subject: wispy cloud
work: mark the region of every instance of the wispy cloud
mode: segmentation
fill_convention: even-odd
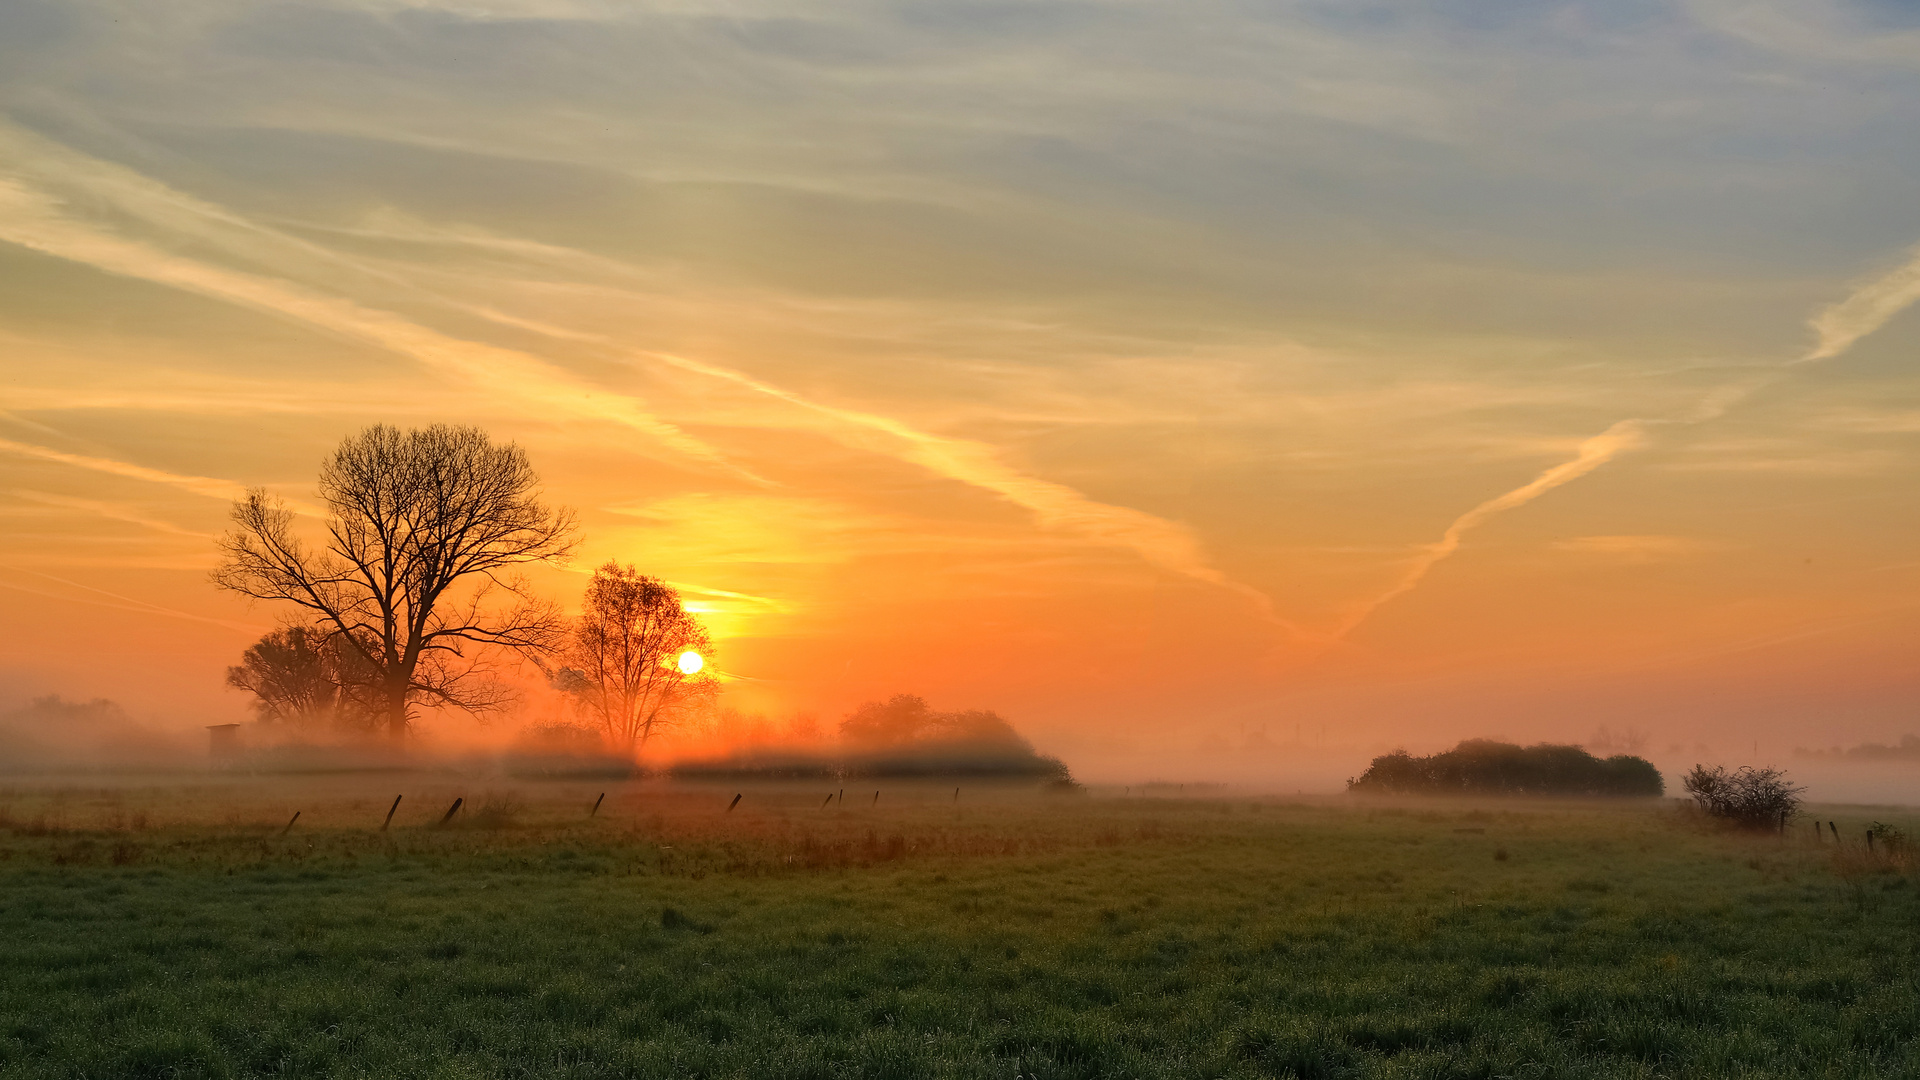
[[[196,539],[213,539],[215,534],[185,528],[118,503],[23,489],[12,489],[5,493],[16,498],[48,506],[80,511],[104,518],[138,525],[154,531]]]
[[[1817,343],[1799,362],[1806,363],[1836,358],[1920,299],[1920,249],[1915,249],[1906,262],[1885,274],[1866,283],[1840,301],[1824,308],[1808,323],[1817,335]]]
[[[1186,526],[1131,508],[1099,502],[1070,487],[1026,474],[1006,464],[999,450],[981,442],[929,432],[895,418],[868,411],[829,404],[730,367],[669,352],[626,349],[625,354],[641,362],[662,364],[750,391],[827,420],[828,429],[845,444],[908,462],[943,478],[988,491],[1033,514],[1038,524],[1131,552],[1159,570],[1225,589],[1251,601],[1264,618],[1296,634],[1295,625],[1278,617],[1268,596],[1227,576],[1209,561],[1198,538]],[[525,319],[492,309],[476,309],[476,313],[526,330],[618,348],[604,337]]]
[[[1576,554],[1633,562],[1643,562],[1686,557],[1717,550],[1723,547],[1720,543],[1693,537],[1651,534],[1618,534],[1573,537],[1551,543],[1554,549]]]
[[[17,175],[0,178],[0,239],[107,271],[191,291],[354,337],[407,356],[523,405],[539,406],[543,412],[610,421],[646,432],[686,456],[763,484],[761,477],[619,393],[588,383],[532,355],[480,342],[454,338],[399,316],[285,280],[224,268],[107,231],[64,212],[59,200]],[[1215,568],[1189,528],[1142,511],[1095,501],[1068,486],[1026,474],[1006,464],[996,449],[976,441],[935,434],[880,414],[828,405],[738,370],[669,353],[635,351],[633,356],[727,383],[825,418],[844,441],[912,463],[944,478],[987,490],[1032,513],[1040,525],[1134,552],[1152,567],[1243,595],[1277,624],[1269,598]],[[192,230],[196,217],[225,228],[263,231],[240,218],[102,161],[96,173],[83,178],[87,186],[174,228]],[[6,133],[15,154],[38,151],[32,172],[57,174],[76,167],[72,152],[15,129]],[[571,340],[594,340],[598,337],[485,309],[472,309],[499,322]],[[542,257],[563,257],[563,250],[534,245]]]
[[[892,454],[937,475],[991,492],[1033,513],[1041,525],[1070,531],[1093,540],[1131,550],[1157,568],[1212,584],[1231,587],[1235,584],[1209,562],[1191,531],[1184,526],[1129,508],[1100,503],[1067,486],[1033,477],[1005,465],[995,449],[982,443],[925,432],[891,417],[825,404],[730,368],[669,353],[646,353],[653,360],[733,384],[828,418],[838,427],[881,436]]]
[[[262,626],[208,616],[152,603],[41,572],[17,567],[0,566],[0,570],[28,574],[88,595],[77,595],[24,585],[17,582],[0,580],[0,587],[49,599],[119,610],[138,614],[153,615],[205,623],[250,634],[260,632]]]
[[[211,498],[226,500],[238,499],[245,494],[245,486],[230,480],[176,473],[113,459],[77,454],[37,445],[0,438],[0,451],[63,464],[116,476],[166,485]]]
[[[290,281],[221,267],[107,231],[67,213],[58,198],[38,189],[18,173],[0,176],[0,239],[114,274],[159,283],[313,326],[407,356],[441,373],[478,386],[504,400],[542,408],[548,415],[605,421],[644,433],[683,456],[759,484],[765,480],[731,461],[714,448],[648,411],[630,396],[599,387],[537,357],[484,343],[456,338],[388,312],[314,290]],[[116,182],[108,186],[88,177],[89,187],[126,203],[157,204],[174,225],[191,228],[196,212],[209,221],[233,224],[234,216],[105,162],[88,162]],[[35,172],[56,172],[73,167],[71,151],[52,147],[32,162]],[[3,131],[5,148],[15,155],[42,149],[46,141],[16,131]]]
[[[1822,309],[1810,322],[1819,338],[1813,349],[1764,381],[1747,380],[1714,388],[1691,409],[1667,423],[1697,424],[1717,419],[1746,399],[1758,386],[1781,377],[1795,365],[1836,359],[1920,298],[1920,248],[1914,255],[1901,266],[1860,286],[1839,301]],[[1628,419],[1583,442],[1573,459],[1546,470],[1529,483],[1480,504],[1454,520],[1437,543],[1425,547],[1390,587],[1355,608],[1338,626],[1331,637],[1337,641],[1353,631],[1379,608],[1414,589],[1438,563],[1456,553],[1466,533],[1496,515],[1523,506],[1549,491],[1580,478],[1642,442],[1650,419]],[[1865,461],[1878,466],[1885,458],[1877,455],[1826,456],[1774,460],[1742,459],[1718,461],[1710,467],[1738,471],[1782,471],[1820,474],[1857,471]]]

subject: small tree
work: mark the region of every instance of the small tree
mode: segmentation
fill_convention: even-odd
[[[406,431],[379,424],[346,439],[323,465],[317,487],[329,511],[325,541],[316,551],[295,534],[295,514],[280,500],[257,488],[233,505],[233,527],[220,541],[223,558],[213,577],[215,584],[253,598],[288,602],[305,611],[337,650],[356,655],[368,670],[367,688],[378,716],[395,738],[405,735],[415,703],[481,710],[502,704],[505,693],[486,678],[485,653],[499,649],[537,654],[550,648],[564,628],[557,610],[533,597],[514,572],[520,566],[565,558],[573,546],[571,514],[546,507],[526,454],[514,444],[496,445],[479,428],[439,425]]]
[[[706,631],[694,615],[686,611],[677,592],[665,583],[611,561],[596,570],[564,654],[566,665],[555,682],[576,694],[600,726],[609,742],[630,752],[643,745],[660,729],[677,723],[695,705],[712,697],[718,684],[704,666],[713,649]],[[682,666],[681,657],[689,652],[701,658],[701,664],[690,671]]]
[[[320,723],[365,727],[379,720],[372,705],[373,671],[355,650],[341,648],[338,640],[323,627],[294,625],[270,632],[243,653],[240,664],[227,669],[227,686],[254,694],[253,709],[261,722],[301,726]]]
[[[1724,766],[1709,767],[1697,764],[1683,779],[1685,789],[1704,813],[1750,829],[1774,829],[1798,812],[1804,788],[1790,783],[1785,773],[1777,769],[1746,766],[1730,773]]]
[[[331,718],[337,711],[340,694],[337,678],[337,655],[326,636],[302,625],[272,630],[244,652],[240,664],[227,669],[226,684],[233,688],[251,692],[255,697],[253,708],[260,720],[271,723],[287,722],[302,723],[322,717]]]

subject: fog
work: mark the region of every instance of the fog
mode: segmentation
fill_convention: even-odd
[[[843,738],[844,717],[755,714],[720,705],[671,727],[632,757],[608,749],[559,698],[533,689],[520,695],[514,707],[488,716],[426,712],[403,747],[365,731],[246,722],[207,726],[108,700],[43,696],[15,700],[0,711],[0,774],[44,776],[230,772],[299,772],[407,768],[534,776],[592,771],[721,776],[907,773],[979,772],[982,757],[1011,754],[1022,763],[1058,757],[1075,780],[1102,793],[1336,795],[1377,756],[1400,748],[1430,754],[1454,743],[1427,737],[1348,739],[1300,725],[1297,738],[1274,739],[1263,728],[1231,739],[1217,737],[1149,743],[1081,737],[1065,748],[1029,738],[1019,718],[978,711],[943,713],[922,703],[927,717],[905,719],[900,732]],[[1681,795],[1678,779],[1696,763],[1782,767],[1813,803],[1920,805],[1920,737],[1780,752],[1657,740],[1631,729],[1602,729],[1574,742],[1601,756],[1624,753],[1645,757],[1663,773],[1669,798]],[[916,728],[985,717],[1006,727],[952,738]]]

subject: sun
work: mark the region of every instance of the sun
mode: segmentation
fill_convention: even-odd
[[[690,675],[699,672],[704,665],[704,660],[698,652],[691,650],[681,653],[677,662],[679,670],[684,674]]]

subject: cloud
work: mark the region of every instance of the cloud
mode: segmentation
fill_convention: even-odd
[[[1740,39],[1782,55],[1808,58],[1850,65],[1885,65],[1920,67],[1920,28],[1898,26],[1898,4],[1885,5],[1853,3],[1836,3],[1831,0],[1688,0],[1686,6],[1699,21]]]
[[[1624,535],[1596,535],[1569,538],[1553,542],[1550,546],[1556,550],[1582,555],[1633,562],[1644,562],[1687,557],[1724,548],[1719,542],[1689,537],[1667,535],[1628,534]]]
[[[1006,464],[997,449],[981,442],[932,433],[885,415],[828,404],[730,367],[669,352],[642,350],[621,350],[638,361],[664,365],[723,382],[821,417],[843,443],[910,463],[936,475],[992,493],[1031,513],[1040,526],[1070,533],[1106,546],[1129,550],[1154,568],[1227,590],[1252,602],[1264,619],[1297,634],[1295,625],[1277,616],[1267,595],[1228,577],[1209,561],[1198,539],[1186,526],[1131,508],[1098,502],[1070,487],[1026,474]],[[514,326],[565,339],[615,345],[603,337],[524,319],[491,309],[474,309],[476,313]]]
[[[1832,430],[1874,434],[1901,434],[1920,433],[1920,410],[1892,408],[1847,408],[1830,410],[1818,419],[1819,426]]]
[[[154,531],[191,538],[210,540],[215,538],[215,534],[185,528],[145,514],[121,504],[56,494],[13,488],[5,493],[14,497],[49,506],[81,511],[105,518],[139,525]]]
[[[59,463],[117,476],[167,485],[210,498],[233,500],[243,497],[246,490],[245,486],[229,480],[175,473],[112,459],[76,454],[36,445],[0,438],[0,451]],[[308,507],[301,512],[312,513],[314,508]]]
[[[217,267],[91,227],[67,215],[55,199],[16,178],[0,178],[0,239],[121,275],[149,280],[342,333],[413,358],[521,404],[536,404],[579,417],[614,421],[646,432],[689,457],[764,484],[764,479],[638,406],[630,397],[587,384],[561,369],[525,353],[448,336],[403,318],[287,281]],[[1098,502],[1069,487],[1014,470],[987,444],[930,433],[886,416],[828,405],[733,369],[669,353],[634,351],[633,356],[718,380],[827,418],[836,432],[860,432],[858,443],[950,479],[989,491],[1032,513],[1039,524],[1132,552],[1159,569],[1234,592],[1255,604],[1266,618],[1279,623],[1265,594],[1232,580],[1211,564],[1189,528],[1138,510]],[[221,209],[204,204],[105,162],[79,179],[89,188],[177,228],[192,228],[196,219],[252,233],[266,232]],[[74,169],[71,152],[14,129],[7,132],[15,152],[38,151],[32,171],[61,175]],[[569,340],[602,340],[596,336],[475,307],[471,310],[499,322]],[[536,245],[532,250],[550,258],[562,249]]]
[[[1231,587],[1233,583],[1209,563],[1190,529],[1131,508],[1095,502],[1070,487],[1027,475],[1006,465],[994,448],[978,442],[929,433],[878,414],[824,404],[730,368],[667,353],[647,353],[653,359],[692,372],[719,379],[826,417],[840,428],[881,435],[893,455],[940,476],[992,492],[1032,513],[1041,525],[1069,531],[1101,543],[1126,548],[1160,569],[1212,584]]]
[[[78,155],[0,125],[0,146],[17,155],[44,150],[11,177],[0,174],[0,239],[121,276],[145,280],[208,296],[336,333],[415,359],[429,368],[480,387],[509,402],[547,407],[548,414],[609,422],[642,432],[688,458],[760,484],[765,479],[729,461],[712,447],[650,413],[628,395],[606,391],[536,357],[508,349],[453,337],[388,312],[324,294],[289,281],[223,268],[117,235],[69,216],[58,199],[24,181],[21,171],[67,173]],[[80,178],[87,189],[180,226],[191,227],[196,217],[226,225],[243,224],[233,216],[105,162],[84,161],[98,173]]]
[[[263,630],[261,626],[197,614],[159,605],[40,572],[16,567],[0,566],[0,570],[29,574],[91,595],[81,596],[35,588],[14,582],[0,580],[0,587],[45,598],[142,614],[161,616],[205,623],[251,634]]]
[[[1916,248],[1906,262],[1885,274],[1862,285],[1842,300],[1823,308],[1808,323],[1817,335],[1817,343],[1799,362],[1806,363],[1837,358],[1862,338],[1876,331],[1920,298],[1920,248]]]
[[[1342,639],[1381,607],[1415,588],[1435,566],[1458,550],[1465,533],[1494,516],[1524,505],[1548,491],[1582,477],[1641,442],[1650,420],[1628,419],[1583,442],[1573,459],[1547,470],[1527,484],[1485,502],[1457,518],[1438,542],[1423,549],[1391,587],[1359,606],[1338,625],[1332,639]],[[1820,339],[1811,351],[1785,367],[1837,358],[1920,298],[1920,248],[1899,267],[1860,286],[1843,299],[1822,309],[1810,322]],[[1870,471],[1887,463],[1886,454],[1866,453],[1761,459],[1742,456],[1678,467],[1753,472],[1780,472],[1824,475]],[[1692,408],[1670,423],[1697,424],[1717,419],[1746,399],[1758,386],[1785,376],[1783,371],[1766,380],[1725,384],[1710,391]]]

